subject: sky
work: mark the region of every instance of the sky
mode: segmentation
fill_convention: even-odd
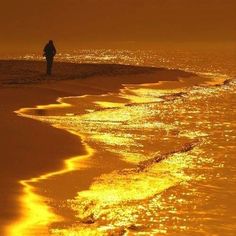
[[[7,48],[35,47],[43,43],[49,39],[52,39],[65,47],[72,48],[82,46],[86,47],[100,45],[105,45],[109,46],[114,45],[121,46],[127,44],[151,45],[157,43],[179,43],[190,42],[223,43],[236,41],[236,0],[9,0],[2,1],[0,11],[0,28],[1,32],[0,43],[0,50]]]

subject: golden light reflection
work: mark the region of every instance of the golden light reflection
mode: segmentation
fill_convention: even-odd
[[[127,88],[122,90],[122,97],[128,100],[132,103],[136,103],[136,104],[140,103],[144,103],[159,102],[164,100],[161,97],[161,95],[165,95],[166,93],[165,91],[157,90],[156,89],[140,88],[132,87],[131,90],[128,86]]]
[[[109,108],[120,107],[124,106],[124,103],[119,103],[111,102],[99,101],[94,102],[97,104],[102,108]]]
[[[7,235],[14,236],[33,235],[34,230],[37,235],[49,235],[48,224],[51,222],[56,222],[62,220],[59,216],[55,215],[45,202],[47,201],[40,196],[34,193],[33,187],[26,181],[20,181],[20,183],[23,187],[23,193],[20,199],[21,206],[23,207],[23,212],[20,214],[22,215],[18,222],[10,226],[7,231]]]
[[[179,183],[188,179],[182,170],[186,166],[185,162],[190,160],[185,154],[183,159],[179,156],[173,155],[171,162],[164,160],[163,162],[146,167],[145,171],[140,169],[129,169],[119,172],[114,171],[110,174],[100,176],[91,186],[89,190],[78,193],[74,200],[68,200],[68,204],[76,213],[76,217],[82,222],[92,217],[92,221],[102,218],[111,221],[113,225],[122,226],[129,224],[134,220],[132,216],[137,210],[138,205],[131,202],[142,201],[155,195]],[[94,102],[106,108],[80,116],[38,116],[27,114],[29,110],[21,109],[17,114],[43,121],[50,122],[54,127],[65,129],[74,134],[81,135],[85,143],[89,144],[87,157],[93,155],[93,150],[99,151],[98,147],[102,145],[103,149],[120,155],[124,161],[138,164],[138,163],[157,154],[156,149],[148,148],[149,150],[141,151],[145,146],[141,143],[148,137],[144,137],[143,132],[153,132],[154,127],[159,129],[160,133],[167,134],[161,129],[169,130],[174,127],[160,122],[152,121],[142,122],[148,113],[153,117],[149,108],[144,105],[125,106],[125,104],[114,109],[106,109],[108,105],[114,105],[105,103]],[[27,181],[28,190],[24,196],[23,205],[26,205],[27,201],[32,201],[34,205],[31,209],[28,216],[19,222],[14,229],[19,232],[18,227],[22,231],[27,229],[31,223],[32,226],[37,223],[31,219],[30,215],[34,215],[36,210],[45,202],[42,199],[40,203],[34,201],[30,196],[36,196],[30,186],[30,183],[37,182],[77,169],[79,170],[78,166],[75,167],[75,163],[79,161],[81,168],[82,158],[79,157],[74,159],[70,159],[65,162],[65,168],[61,171],[52,173]],[[159,92],[138,89],[133,96],[122,94],[125,99],[135,104],[140,103],[142,104],[150,102],[150,99],[141,98],[145,95],[152,98],[151,102],[158,101]],[[60,104],[56,105],[42,106],[37,106],[37,109],[51,109],[57,107],[62,109],[69,106],[59,99]],[[45,226],[60,219],[51,219],[43,216]],[[70,235],[71,231],[59,230],[54,229],[53,232],[64,232],[65,235]],[[81,227],[80,232],[86,233],[88,230],[83,231]],[[48,208],[47,211],[48,215],[52,214]],[[126,208],[121,207],[126,203]],[[79,134],[77,130],[80,130]]]
[[[22,216],[18,221],[9,227],[7,231],[9,236],[15,236],[34,235],[35,230],[37,235],[48,235],[50,234],[48,226],[53,223],[58,222],[63,220],[62,218],[54,213],[46,203],[51,199],[47,199],[35,193],[35,188],[31,185],[34,183],[49,179],[56,176],[62,175],[71,171],[84,169],[88,167],[86,162],[93,152],[93,150],[87,147],[86,149],[88,154],[84,156],[80,156],[71,158],[66,160],[64,164],[64,168],[61,170],[53,172],[28,180],[23,180],[19,182],[23,187],[23,193],[19,200],[22,208],[21,212]]]
[[[190,154],[181,154],[174,154],[167,159],[159,163],[155,163],[150,166],[146,166],[144,170],[138,169],[131,169],[100,176],[94,183],[93,183],[89,190],[78,193],[75,201],[79,202],[73,206],[80,206],[77,210],[79,218],[80,216],[85,214],[92,215],[98,218],[98,215],[103,213],[101,208],[105,208],[105,212],[110,206],[111,210],[115,210],[112,206],[116,205],[121,206],[119,204],[131,201],[145,200],[181,182],[190,178],[183,172],[183,169],[190,166],[192,161],[192,157]],[[86,204],[83,208],[88,209],[87,212],[81,209],[81,205]],[[88,208],[89,202],[94,203]],[[126,209],[122,209],[124,215]],[[88,211],[92,209],[92,213]],[[114,214],[114,221],[116,216]]]
[[[47,180],[53,177],[59,176],[72,171],[86,169],[88,166],[87,162],[89,158],[93,153],[93,151],[88,145],[84,144],[86,151],[87,155],[69,158],[64,161],[64,167],[60,170],[42,175],[28,180],[22,180],[18,183],[23,187],[23,192],[19,200],[21,207],[21,216],[19,220],[15,223],[9,226],[7,230],[7,234],[11,236],[39,235],[47,235],[51,234],[49,229],[49,225],[53,223],[62,221],[64,219],[62,217],[55,214],[52,209],[48,206],[47,202],[51,200],[37,194],[32,184],[37,183],[43,180]],[[62,102],[58,99],[59,104],[53,104],[48,106],[37,106],[37,109],[44,109],[49,107],[54,108],[60,106],[66,107],[71,106]],[[19,116],[32,117],[31,115],[27,115],[28,109],[23,108],[16,112]],[[74,134],[71,130],[70,133]],[[23,113],[26,112],[26,114]]]
[[[219,143],[224,141],[215,140],[215,132],[221,132],[222,125],[230,129],[230,122],[217,121],[217,126],[211,122],[216,114],[222,114],[222,98],[229,94],[229,88],[225,86],[212,88],[198,87],[186,92],[186,96],[182,98],[171,92],[172,100],[159,99],[162,93],[146,86],[145,89],[126,88],[118,94],[109,94],[109,101],[113,95],[114,101],[123,97],[126,102],[115,104],[109,102],[97,100],[97,96],[87,96],[81,100],[77,97],[75,103],[78,110],[83,109],[88,103],[91,111],[85,114],[76,114],[67,110],[65,114],[61,115],[48,116],[32,115],[29,110],[21,109],[18,114],[30,118],[46,122],[57,128],[63,129],[81,137],[86,147],[88,154],[83,157],[76,157],[65,161],[65,168],[60,171],[47,174],[41,177],[21,182],[24,187],[24,193],[22,197],[22,206],[26,207],[30,200],[32,205],[25,216],[11,228],[13,233],[20,232],[26,234],[31,227],[38,232],[41,231],[33,226],[41,224],[45,230],[50,228],[50,235],[112,235],[116,234],[121,235],[126,233],[135,234],[165,234],[178,232],[185,233],[197,223],[201,222],[202,214],[208,214],[201,208],[209,198],[200,191],[207,184],[200,186],[190,185],[195,181],[204,181],[214,177],[209,171],[225,167],[221,163],[217,163],[210,154],[217,156],[211,146],[224,147]],[[79,171],[88,167],[87,163],[88,159],[100,164],[100,168],[107,171],[93,179],[87,189],[77,192],[75,196],[66,198],[66,207],[73,211],[72,223],[63,225],[55,222],[67,220],[54,215],[43,198],[35,194],[31,183],[49,179],[75,170]],[[35,217],[37,208],[41,208],[46,220]],[[67,106],[61,101],[55,109],[62,110]],[[191,205],[197,212],[188,216]],[[115,161],[125,166],[118,170]],[[43,109],[49,110],[55,108],[51,106],[43,106]],[[213,107],[209,102],[212,98],[215,102]],[[205,111],[206,100],[208,104],[208,110]],[[199,214],[201,218],[193,214]],[[191,146],[193,141],[196,145]],[[216,94],[218,101],[216,105]]]
[[[77,219],[79,219],[81,225],[76,228],[61,229],[56,229],[52,230],[59,235],[86,235],[89,233],[92,235],[108,235],[111,230],[111,234],[125,232],[123,227],[137,228],[141,227],[137,224],[132,226],[138,217],[140,210],[144,210],[146,205],[146,199],[151,199],[159,193],[180,183],[180,182],[189,180],[189,177],[183,172],[183,168],[189,167],[192,162],[192,156],[188,154],[174,154],[174,155],[160,163],[149,166],[143,172],[138,169],[131,169],[118,172],[114,172],[100,177],[93,183],[89,190],[78,193],[78,196],[73,200],[69,200],[68,203],[75,212]],[[83,224],[87,224],[87,222],[94,222],[95,225],[89,225],[89,228],[84,228]],[[155,205],[161,208],[160,202]],[[159,230],[158,233],[163,232],[163,230]],[[147,218],[150,217],[147,213]],[[105,227],[102,225],[108,225]]]

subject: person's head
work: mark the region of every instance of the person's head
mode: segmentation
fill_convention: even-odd
[[[53,44],[53,40],[49,40],[49,44],[52,45]]]

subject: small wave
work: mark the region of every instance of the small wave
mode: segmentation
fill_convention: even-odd
[[[168,152],[164,154],[158,155],[153,158],[146,161],[140,162],[138,166],[139,166],[140,170],[144,170],[146,168],[150,165],[157,163],[171,157],[173,155],[178,153],[182,153],[190,151],[200,143],[199,141],[192,141],[194,142],[187,143],[183,145],[183,146],[178,149],[173,150]]]

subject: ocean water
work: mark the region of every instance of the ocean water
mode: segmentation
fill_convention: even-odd
[[[236,133],[236,82],[234,78],[236,71],[236,52],[164,51],[93,50],[82,50],[71,53],[59,54],[57,60],[81,63],[114,63],[173,68],[194,72],[206,82],[199,84],[189,84],[186,77],[178,83],[172,82],[165,82],[154,84],[126,85],[119,92],[106,94],[101,96],[89,95],[78,97],[59,98],[57,106],[48,105],[39,108],[45,110],[45,115],[40,115],[35,108],[21,109],[18,114],[65,130],[81,137],[87,152],[85,156],[71,157],[65,160],[65,168],[43,176],[32,176],[32,179],[20,181],[25,190],[22,199],[28,213],[11,227],[11,235],[236,235],[236,153],[235,149]],[[86,189],[80,189],[81,182],[91,170],[97,173]],[[24,59],[38,59],[37,55],[26,55]]]

